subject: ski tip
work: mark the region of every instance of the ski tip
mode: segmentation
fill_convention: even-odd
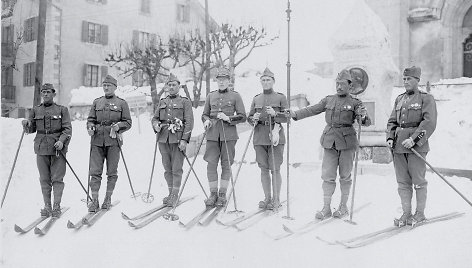
[[[37,227],[35,227],[34,232],[35,234],[39,235],[43,235],[45,234],[41,231],[42,230]]]
[[[283,229],[287,232],[288,232],[292,234],[295,232],[289,228],[289,227],[284,224],[283,225]]]
[[[183,222],[179,221],[179,226],[181,227],[185,227],[185,224]]]
[[[69,229],[74,229],[75,227],[75,225],[69,220],[68,219],[67,226]]]
[[[14,228],[15,232],[20,233],[25,233],[25,232],[22,228],[15,224]]]
[[[122,218],[129,221],[130,220],[132,219],[128,217],[125,213],[121,212]]]
[[[136,226],[133,222],[129,221],[128,220],[128,224],[131,228],[132,227],[136,228]]]

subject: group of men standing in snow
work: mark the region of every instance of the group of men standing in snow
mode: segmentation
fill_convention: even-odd
[[[320,141],[324,151],[321,174],[323,194],[323,208],[314,215],[320,220],[330,217],[342,217],[349,214],[347,203],[351,186],[351,175],[356,149],[359,145],[353,125],[355,121],[369,127],[371,120],[362,102],[350,94],[353,80],[349,70],[341,70],[336,79],[336,94],[327,96],[317,104],[295,111],[289,109],[286,95],[274,91],[275,75],[266,67],[260,78],[262,92],[254,97],[247,117],[241,95],[229,88],[231,75],[227,68],[219,68],[216,77],[218,88],[207,96],[201,118],[205,127],[206,147],[204,159],[207,163],[207,176],[211,195],[205,201],[206,206],[226,206],[229,181],[233,179],[231,169],[235,154],[235,147],[238,137],[236,125],[247,121],[253,128],[253,142],[257,162],[261,172],[261,183],[265,198],[259,202],[259,208],[275,210],[281,206],[280,193],[282,182],[280,167],[283,162],[284,147],[286,142],[282,125],[291,118],[296,121],[325,112],[326,125]],[[426,163],[409,149],[415,148],[424,158],[429,150],[428,139],[435,130],[437,115],[434,98],[429,94],[419,91],[418,85],[422,71],[418,66],[404,69],[403,77],[406,92],[398,96],[387,124],[387,144],[392,150],[403,214],[394,224],[401,226],[425,220],[424,212],[426,200],[427,183],[425,179]],[[22,121],[26,134],[36,132],[35,150],[45,206],[40,215],[59,217],[65,170],[67,149],[72,133],[70,118],[67,108],[54,103],[55,89],[51,84],[44,84],[41,90],[43,103],[33,108],[27,119]],[[122,133],[130,129],[132,122],[127,102],[116,96],[117,80],[108,74],[103,81],[104,96],[94,100],[87,121],[87,130],[91,138],[89,175],[92,198],[88,210],[93,213],[100,209],[98,197],[105,158],[107,165],[107,189],[101,209],[110,209],[111,197],[118,177],[117,168],[121,151]],[[191,136],[194,120],[191,101],[179,95],[180,81],[175,75],[170,74],[166,83],[167,96],[159,101],[152,119],[152,127],[156,135],[169,193],[162,201],[168,206],[175,206],[181,189],[182,169],[186,148]],[[341,199],[337,210],[331,212],[331,199],[336,187],[337,169],[339,169]],[[416,212],[413,216],[411,202],[414,188],[416,192]],[[219,180],[217,167],[221,162],[221,175]],[[55,194],[51,203],[51,192]]]

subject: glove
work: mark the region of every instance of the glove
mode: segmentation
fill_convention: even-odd
[[[279,138],[280,124],[276,123],[274,126],[274,127],[271,131],[272,138],[272,142],[273,146],[277,146],[279,143]]]
[[[276,113],[274,109],[270,106],[266,106],[266,110],[267,114],[268,114],[273,117],[276,116]]]
[[[402,144],[405,148],[409,149],[413,147],[415,144],[415,143],[411,137],[407,139],[402,142]]]
[[[116,123],[112,125],[112,129],[113,128],[115,132],[118,132],[120,128],[119,125],[119,123]]]
[[[154,131],[157,133],[159,133],[161,129],[160,123],[157,121],[155,122],[154,122],[152,126],[153,126]]]
[[[91,125],[93,126],[91,126],[88,128],[87,129],[89,136],[93,136],[95,132],[95,126]]]
[[[387,142],[387,146],[390,148],[393,148],[393,140],[391,139],[390,138]]]
[[[357,110],[356,111],[356,115],[360,116],[362,120],[366,117],[367,113],[367,111],[365,107],[363,106],[359,106]]]
[[[206,131],[207,130],[212,126],[212,124],[210,120],[206,120],[204,123],[204,127]]]
[[[30,122],[26,119],[25,119],[21,121],[21,123],[23,127],[24,128],[28,127],[29,123]]]
[[[296,112],[290,109],[287,109],[286,112],[288,112],[291,118],[296,118]]]
[[[258,121],[259,121],[261,114],[262,113],[256,112],[253,116],[253,121],[254,123]]]
[[[183,140],[181,140],[178,147],[180,151],[184,152],[186,151],[187,141]]]
[[[63,142],[59,141],[57,141],[54,145],[55,149],[59,151],[62,150],[63,146]]]
[[[230,118],[225,114],[223,112],[219,112],[217,115],[217,118],[227,122],[230,122]]]

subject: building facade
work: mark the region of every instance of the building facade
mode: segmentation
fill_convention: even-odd
[[[102,78],[108,74],[117,77],[119,85],[141,84],[143,79],[142,74],[137,73],[128,77],[121,77],[118,70],[109,66],[105,60],[109,53],[117,50],[121,45],[133,43],[144,44],[160,37],[165,39],[174,34],[198,30],[205,33],[205,18],[204,7],[196,0],[132,0],[128,1],[116,0],[78,0],[74,1],[52,0],[47,3],[43,82],[53,83],[57,91],[56,101],[63,105],[68,105],[70,98],[70,90],[82,86],[100,86]],[[24,115],[24,108],[32,108],[34,86],[39,0],[2,0],[2,116],[20,117]],[[15,68],[11,68],[12,62]]]

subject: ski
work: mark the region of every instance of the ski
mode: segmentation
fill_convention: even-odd
[[[40,235],[46,235],[47,233],[53,225],[60,217],[50,217],[48,221],[46,223],[42,228],[38,228],[37,225],[34,229],[34,233]],[[63,207],[61,210],[61,216],[70,208],[68,207]]]
[[[97,212],[89,212],[84,216],[76,223],[75,224],[69,220],[67,224],[67,227],[70,229],[80,229],[84,224],[84,222],[88,222],[96,213]]]
[[[164,204],[161,205],[156,207],[142,213],[134,217],[131,217],[127,216],[123,211],[121,214],[123,218],[124,219],[130,221],[138,220],[146,217],[166,207],[166,205]]]
[[[421,226],[427,225],[427,224],[439,222],[454,219],[460,217],[464,215],[464,213],[453,212],[446,214],[440,215],[427,219],[412,226],[408,226],[389,228],[384,229],[383,232],[379,231],[370,233],[359,237],[342,241],[337,241],[337,243],[346,247],[347,248],[356,248],[365,246],[392,237],[396,235],[404,232],[411,231]]]
[[[201,222],[198,223],[202,226],[208,226],[219,214],[221,212],[224,210],[224,206],[219,206],[221,207],[217,207]]]
[[[263,219],[279,213],[284,207],[286,202],[286,200],[280,203],[281,206],[278,209],[274,210],[270,210],[264,209],[262,213],[259,213],[254,216],[239,222],[239,223],[233,225],[231,226],[235,228],[239,231],[242,231],[254,225]]]
[[[188,222],[187,223],[183,223],[181,220],[179,223],[180,226],[187,229],[188,230],[192,228],[194,226],[203,218],[214,208],[212,207],[207,207],[202,211],[200,212],[193,218]]]
[[[139,223],[133,223],[132,221],[128,221],[128,224],[132,227],[136,229],[138,229],[142,228],[146,226],[160,217],[170,212],[173,208],[174,207],[166,207],[162,209],[151,215],[147,218]],[[186,202],[195,198],[195,196],[190,197],[182,198],[177,205],[177,207]]]
[[[92,226],[106,213],[119,203],[121,201],[117,200],[119,201],[114,201],[109,209],[101,209],[92,216],[93,217],[87,218],[83,218],[82,220],[84,225]]]
[[[331,217],[321,220],[315,219],[308,222],[298,228],[292,228],[287,225],[283,224],[283,228],[286,233],[285,234],[281,234],[275,237],[274,236],[274,240],[279,240],[290,236],[296,234],[302,234],[307,233],[326,224],[342,218],[338,218]],[[355,211],[353,212],[357,213],[369,205],[371,204],[367,203],[353,210]],[[317,239],[322,240],[322,237]],[[349,215],[345,215],[343,218]]]
[[[240,222],[244,221],[254,216],[263,212],[264,212],[265,209],[263,209],[259,208],[259,209],[252,211],[244,215],[238,217],[232,220],[226,222],[222,222],[220,219],[216,219],[216,222],[222,225],[227,226],[231,226],[239,223]]]
[[[48,218],[49,217],[41,216],[38,218],[26,227],[24,228],[22,228],[15,224],[14,228],[15,232],[23,234],[28,232],[34,228],[39,224]]]

